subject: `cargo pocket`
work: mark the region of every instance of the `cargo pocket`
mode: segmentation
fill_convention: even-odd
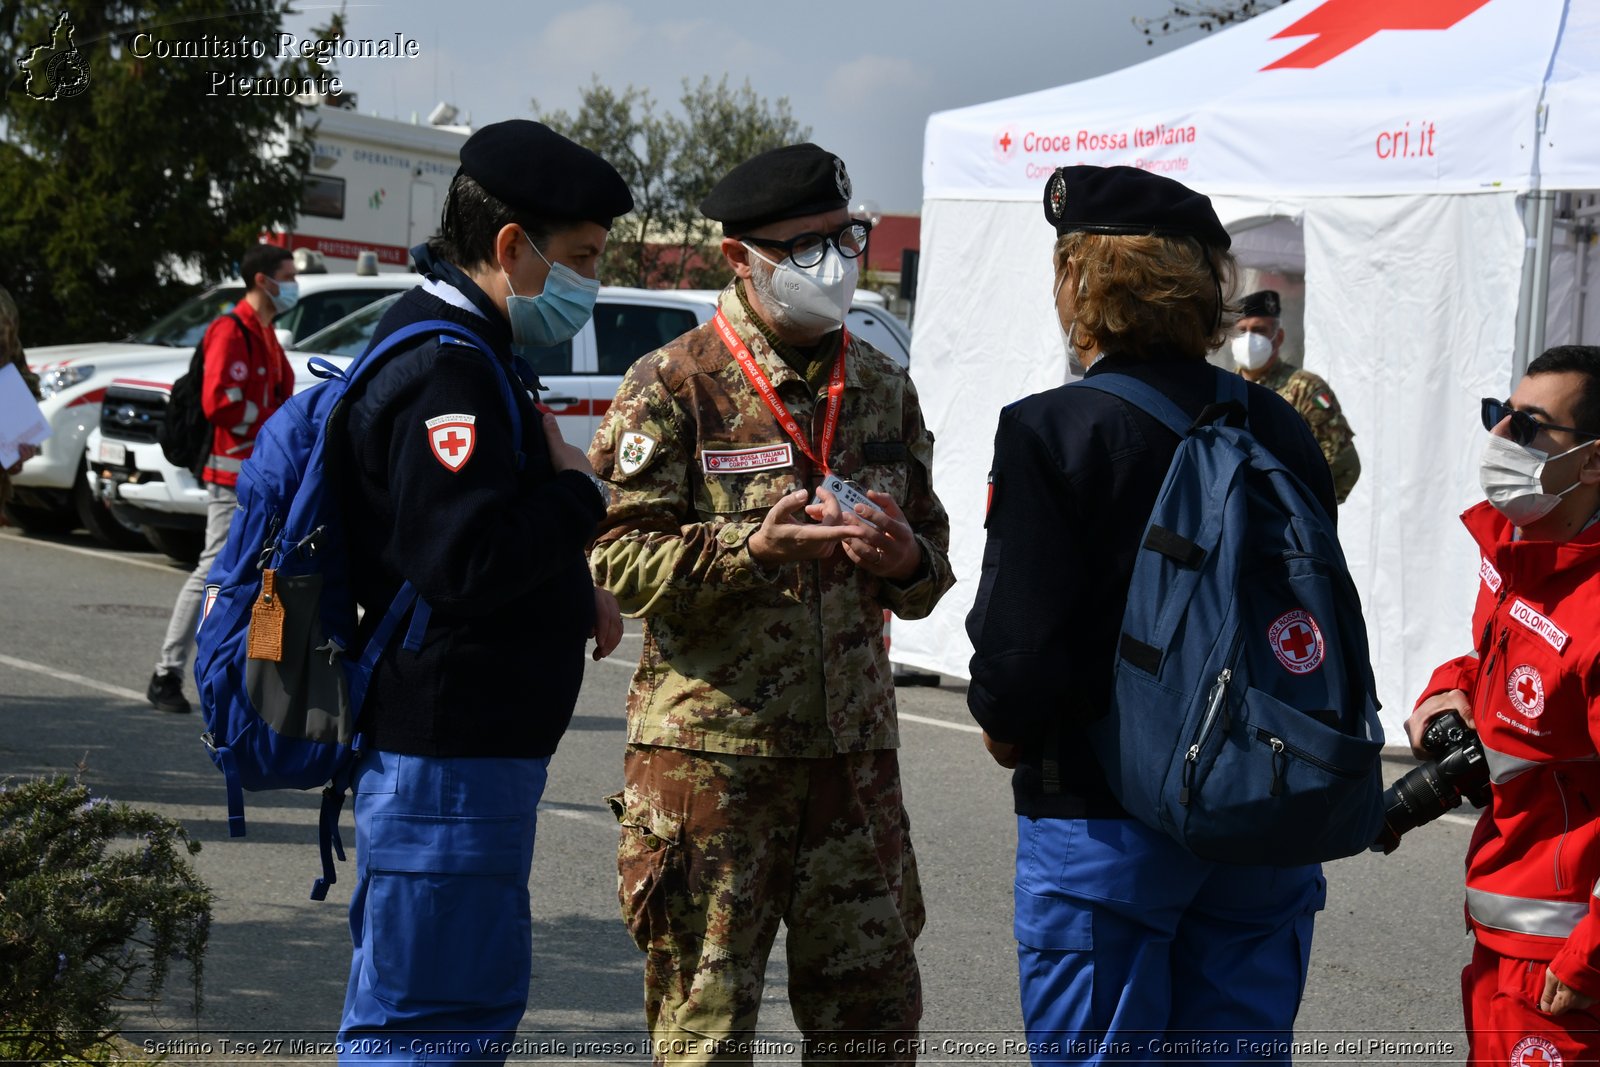
[[[797,483],[798,475],[793,466],[779,469],[755,472],[701,472],[696,484],[695,505],[701,516],[728,518],[764,512],[779,501]]]
[[[373,818],[373,837],[378,841],[366,863],[368,952],[365,977],[376,996],[392,1005],[504,1004],[526,996],[526,979],[530,965],[530,923],[527,898],[527,869],[520,864],[523,820],[516,818],[452,818],[378,815]]]
[[[619,823],[621,834],[618,850],[618,897],[622,917],[637,947],[645,951],[663,949],[670,941],[669,900],[675,892],[681,897],[686,888],[681,851],[683,832],[682,816],[653,810],[637,796],[630,803],[625,792],[607,796],[606,801]]]

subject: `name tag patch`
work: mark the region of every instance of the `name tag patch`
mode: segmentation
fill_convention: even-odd
[[[793,450],[790,444],[775,445],[733,450],[701,450],[702,470],[707,473],[740,473],[788,467],[793,465]]]
[[[1498,593],[1502,584],[1502,578],[1496,569],[1487,558],[1483,556],[1480,568],[1480,578],[1491,593]]]
[[[1569,635],[1549,619],[1518,598],[1513,603],[1509,617],[1541,637],[1558,652],[1563,651],[1569,640]]]

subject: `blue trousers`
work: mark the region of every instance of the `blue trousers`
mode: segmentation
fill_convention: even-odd
[[[1219,864],[1197,859],[1164,835],[1132,819],[1033,819],[1019,817],[1014,931],[1018,942],[1022,1011],[1034,1064],[1233,1062],[1286,1065],[1308,965],[1314,915],[1325,902],[1325,883],[1317,865],[1284,868]]]
[[[548,759],[425,758],[372,751],[361,757],[354,783],[358,883],[349,904],[353,954],[340,1034],[339,1063],[500,1063],[506,1054],[495,1046],[511,1041],[526,1008],[531,968],[531,924],[528,885],[536,828],[536,808],[546,783]]]

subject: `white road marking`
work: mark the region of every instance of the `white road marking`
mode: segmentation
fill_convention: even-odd
[[[551,807],[541,809],[541,814],[552,815],[576,821],[581,821],[589,823],[601,823],[606,822],[599,815],[594,813],[563,808]]]
[[[1475,815],[1471,816],[1451,813],[1447,813],[1439,816],[1439,821],[1446,821],[1467,826],[1476,826],[1479,820],[1479,816]]]
[[[148,568],[176,575],[186,575],[185,571],[165,563],[156,563],[145,560],[129,558],[114,552],[60,544],[53,542],[15,537],[15,543],[31,547],[43,547],[129,565]]]
[[[71,672],[59,670],[0,654],[0,665],[10,666],[15,669],[43,675],[57,680],[71,683],[119,697],[141,704],[146,702],[145,695],[136,691],[108,684]]]
[[[908,721],[928,725],[937,726],[968,733],[982,734],[981,728],[975,725],[964,723],[952,722],[908,713],[900,712],[897,717],[902,721]]]

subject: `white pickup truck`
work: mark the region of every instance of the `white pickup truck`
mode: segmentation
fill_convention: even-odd
[[[160,374],[142,368],[110,382],[104,392],[99,430],[89,438],[86,475],[90,488],[123,523],[143,527],[157,548],[180,560],[197,559],[206,516],[205,491],[192,474],[168,464],[156,440],[173,382],[183,368]],[[648,290],[602,286],[592,320],[569,342],[543,350],[536,368],[546,388],[535,400],[558,417],[565,440],[586,450],[628,367],[637,359],[715,315],[717,290]],[[297,392],[318,382],[305,365],[315,354],[339,363],[360,355],[393,297],[372,303],[302,343],[288,355],[295,371]],[[878,294],[861,291],[848,317],[848,329],[904,366],[909,364],[909,333],[903,323],[886,311]]]
[[[119,376],[170,383],[183,373],[207,325],[235,305],[245,292],[242,281],[221,284],[186,302],[144,330],[122,341],[61,345],[28,349],[25,354],[31,369],[40,375],[43,411],[53,430],[40,455],[28,461],[13,480],[17,496],[7,508],[7,516],[21,528],[38,533],[64,532],[83,525],[100,542],[118,546],[143,545],[145,538],[138,528],[117,521],[94,494],[86,478],[86,440],[101,418],[103,401],[111,381]],[[321,330],[382,296],[408,289],[419,280],[417,274],[396,273],[370,275],[306,273],[299,278],[302,297],[298,306],[273,323],[286,347]]]

